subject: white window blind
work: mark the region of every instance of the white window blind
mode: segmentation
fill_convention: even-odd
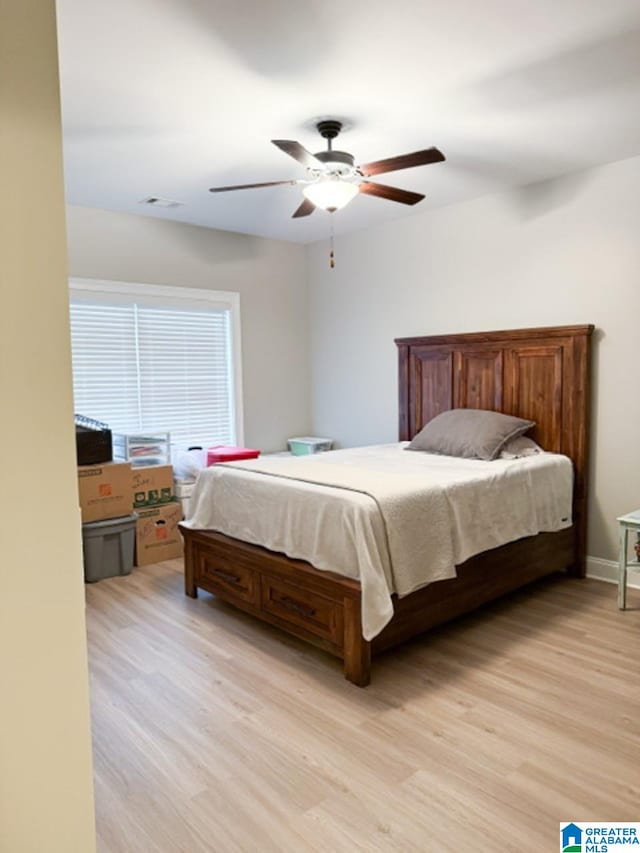
[[[71,329],[75,412],[107,422],[114,432],[170,431],[173,446],[183,448],[193,445],[234,444],[238,441],[236,390],[235,385],[232,307],[197,298],[186,298],[179,288],[152,288],[162,293],[150,296],[149,289],[131,285],[132,295],[105,287],[75,287],[71,286]],[[126,291],[126,285],[119,284],[119,291]]]

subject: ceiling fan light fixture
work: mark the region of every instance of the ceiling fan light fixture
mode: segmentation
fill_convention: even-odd
[[[303,194],[308,199],[317,207],[333,212],[346,206],[359,192],[359,185],[334,177],[321,179],[304,187]]]

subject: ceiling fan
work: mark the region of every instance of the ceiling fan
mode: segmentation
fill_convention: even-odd
[[[413,206],[423,199],[425,195],[370,181],[365,179],[380,174],[445,161],[444,155],[435,147],[407,154],[356,166],[353,155],[347,152],[333,150],[332,142],[342,130],[342,122],[331,119],[318,121],[316,126],[319,133],[327,142],[327,150],[312,154],[298,142],[289,140],[272,140],[273,144],[303,165],[307,171],[307,178],[210,188],[213,193],[282,185],[301,185],[305,199],[293,214],[293,218],[308,216],[318,207],[333,212],[345,206],[358,194],[362,193]]]

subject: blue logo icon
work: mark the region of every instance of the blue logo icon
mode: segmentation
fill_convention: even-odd
[[[582,829],[574,823],[570,823],[561,829],[562,843],[562,849],[563,853],[582,853]]]

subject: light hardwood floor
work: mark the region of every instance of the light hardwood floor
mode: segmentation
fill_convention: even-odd
[[[343,680],[340,662],[203,594],[198,601],[183,597],[181,561],[170,561],[87,587],[99,853],[348,853],[368,851],[415,853],[557,851],[559,820],[640,820],[640,593],[630,590],[627,612],[617,611],[615,586],[592,581],[549,579],[389,653],[374,663],[371,687],[361,690]]]

